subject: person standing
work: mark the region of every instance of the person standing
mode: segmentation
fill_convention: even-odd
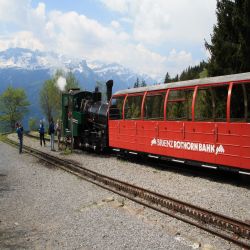
[[[23,140],[23,128],[21,124],[17,123],[16,124],[16,131],[18,136],[19,142],[19,154],[23,153],[22,152]]]
[[[51,151],[55,151],[54,146],[54,138],[55,128],[53,119],[52,117],[49,127],[49,132],[51,144]]]
[[[44,143],[44,147],[46,145],[44,135],[45,131],[43,122],[41,119],[39,128],[40,140],[40,144],[42,147],[42,141]]]
[[[61,133],[61,123],[59,119],[58,118],[56,125],[56,130],[58,142],[58,151],[60,147]]]

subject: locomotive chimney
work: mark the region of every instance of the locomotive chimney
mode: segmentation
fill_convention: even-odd
[[[110,80],[106,82],[107,92],[107,102],[109,102],[111,98],[112,94],[113,80]]]

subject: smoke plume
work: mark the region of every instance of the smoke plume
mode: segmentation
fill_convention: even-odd
[[[57,81],[57,84],[60,90],[63,91],[64,91],[66,84],[66,79],[64,77],[60,76]]]

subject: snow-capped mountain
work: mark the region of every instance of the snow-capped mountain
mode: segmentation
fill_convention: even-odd
[[[81,89],[85,89],[91,91],[93,91],[97,82],[104,83],[111,78],[114,82],[113,92],[133,86],[138,77],[140,81],[144,80],[148,85],[156,82],[155,80],[145,75],[137,74],[131,70],[124,67],[116,63],[109,64],[96,61],[88,61],[81,59],[72,58],[51,52],[31,51],[33,50],[18,48],[12,48],[0,52],[0,94],[10,85],[14,87],[22,87],[25,91],[31,104],[29,108],[31,110],[25,119],[25,123],[27,126],[27,120],[31,117],[35,117],[39,118],[42,117],[39,101],[39,92],[44,82],[52,76],[57,69],[60,69],[66,72],[70,71],[74,73],[75,77],[78,79]]]
[[[17,68],[33,70],[38,69],[48,68],[56,64],[54,63],[59,63],[58,57],[56,54],[50,53],[50,54],[38,51],[32,51],[28,49],[14,48],[10,48],[10,49],[0,52],[0,68]]]
[[[129,69],[124,67],[120,64],[114,63],[109,64],[98,61],[87,61],[83,59],[71,58],[67,56],[58,54],[51,52],[31,51],[33,50],[18,48],[12,48],[7,50],[0,52],[0,72],[5,69],[22,70],[33,71],[40,70],[44,70],[49,71],[51,75],[58,69],[63,69],[65,72],[69,71],[73,72],[79,81],[81,86],[85,88],[85,89],[94,88],[95,82],[98,81],[106,81],[110,79],[113,79],[115,83],[115,90],[127,88],[133,86],[137,78],[141,80],[145,80],[147,84],[152,84],[156,82],[155,80],[146,75],[138,74]]]
[[[145,74],[138,74],[129,69],[124,67],[121,65],[117,63],[113,63],[109,64],[98,61],[87,61],[87,65],[99,76],[102,78],[106,79],[110,78],[111,79],[115,79],[119,78],[123,79],[123,81],[127,82],[127,87],[132,87],[134,86],[130,83],[134,84],[138,76],[139,80],[143,80],[150,85],[156,83],[156,80],[153,79]]]

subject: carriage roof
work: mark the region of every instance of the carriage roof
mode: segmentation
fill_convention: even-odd
[[[239,81],[244,81],[249,80],[250,82],[250,71],[246,73],[237,74],[221,76],[204,78],[197,79],[193,80],[183,81],[173,83],[152,85],[150,86],[135,88],[127,89],[116,92],[114,95],[129,94],[143,92],[150,91],[165,90],[163,89],[173,88],[186,87],[190,86],[203,85],[210,84],[223,83]]]

